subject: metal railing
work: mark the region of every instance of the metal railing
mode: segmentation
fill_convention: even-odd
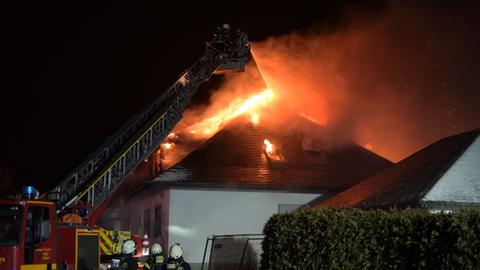
[[[264,234],[235,234],[233,235],[213,235],[207,238],[202,261],[201,270],[214,270],[227,269],[250,270],[259,268],[261,250],[260,246],[264,238]],[[210,249],[209,259],[207,263],[207,254]]]

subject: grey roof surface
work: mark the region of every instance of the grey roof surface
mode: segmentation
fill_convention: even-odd
[[[437,182],[422,200],[422,204],[427,204],[439,202],[452,202],[464,204],[467,203],[476,203],[480,204],[480,136],[478,136],[474,141],[449,169]]]
[[[472,144],[475,139],[479,137],[480,131],[478,129],[442,139],[417,152],[389,168],[376,175],[370,177],[329,199],[314,206],[316,208],[332,206],[341,207],[357,206],[367,208],[387,208],[396,207],[400,208],[409,207],[426,207],[426,205],[422,205],[422,201],[425,196],[443,175]],[[436,203],[445,206],[449,203],[445,201]],[[480,181],[478,175],[472,178],[476,181]],[[471,204],[466,201],[466,206]],[[458,202],[453,204],[458,206]],[[430,204],[428,208],[433,207]],[[480,157],[476,157],[478,161]]]
[[[371,175],[391,166],[391,162],[358,145],[349,142],[332,147],[326,142],[334,136],[321,127],[301,117],[295,116],[281,125],[265,125],[257,127],[241,121],[231,123],[190,154],[177,165],[157,176],[150,184],[164,184],[180,186],[221,186],[251,188],[307,189],[338,191],[342,190]],[[285,161],[276,166],[268,162],[264,152],[263,142],[266,137],[280,149]]]

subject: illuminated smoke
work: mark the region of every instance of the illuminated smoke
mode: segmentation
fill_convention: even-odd
[[[382,15],[372,18],[352,11],[339,29],[327,31],[315,26],[306,33],[293,33],[252,44],[252,51],[256,62],[267,83],[275,92],[281,102],[293,111],[333,130],[393,161],[397,161],[440,138],[480,126],[480,106],[477,92],[479,80],[474,71],[479,69],[479,61],[465,55],[467,46],[471,53],[478,41],[469,36],[469,28],[480,25],[468,18],[477,18],[472,11],[478,9],[478,3],[464,3],[449,9],[444,6],[431,11],[431,5],[414,2],[391,1]]]
[[[288,112],[293,112],[325,127],[337,135],[325,140],[331,145],[338,145],[349,141],[353,141],[393,161],[397,161],[440,138],[480,126],[478,94],[472,98],[472,94],[479,84],[475,71],[480,61],[461,59],[462,51],[469,46],[471,52],[475,46],[462,31],[477,24],[459,17],[467,10],[476,10],[463,3],[459,9],[430,11],[428,5],[398,1],[390,1],[383,13],[373,17],[350,10],[340,28],[334,29],[325,29],[316,25],[307,32],[289,34],[252,43],[252,52],[255,62],[246,67],[246,72],[226,75],[222,86],[214,92],[207,106],[189,109],[174,131],[180,133],[190,130],[190,134],[206,139],[223,127],[232,118],[216,117],[237,101],[245,99],[268,88],[274,90],[276,100],[258,112],[252,112],[246,115],[251,123],[259,124],[268,117],[281,123]],[[445,14],[452,15],[457,21],[443,19]],[[214,124],[209,126],[200,125],[210,121]],[[274,118],[270,114],[276,105]],[[470,14],[467,18],[479,18]]]

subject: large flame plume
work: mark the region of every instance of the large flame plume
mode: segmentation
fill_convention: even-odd
[[[189,132],[193,134],[198,134],[202,136],[211,136],[217,132],[220,128],[233,119],[241,115],[249,115],[252,123],[257,125],[260,121],[261,110],[270,104],[273,100],[275,96],[271,89],[266,89],[261,92],[250,96],[246,98],[239,97],[234,100],[223,109],[219,111],[214,115],[194,124],[188,128]]]
[[[276,100],[276,93],[266,85],[256,66],[250,63],[246,68],[245,72],[225,74],[223,82],[219,89],[214,89],[208,105],[202,106],[190,107],[185,113],[183,117],[172,132],[161,146],[160,151],[163,156],[159,156],[159,160],[163,161],[162,168],[167,169],[183,158],[205,140],[212,136],[231,121],[237,118],[240,118],[250,122],[254,125],[261,124],[264,115]]]
[[[258,70],[255,64],[249,63],[244,72],[236,73],[229,73],[224,75],[222,84],[218,89],[214,89],[210,97],[210,103],[206,105],[189,108],[185,113],[183,118],[175,128],[174,132],[178,134],[186,134],[197,139],[207,139],[216,133],[220,129],[230,121],[241,116],[256,125],[262,121],[262,116],[276,98],[277,95],[273,88],[268,87]]]

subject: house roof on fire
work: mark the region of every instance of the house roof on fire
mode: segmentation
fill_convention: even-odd
[[[190,154],[175,166],[159,175],[148,184],[155,184],[185,187],[274,189],[324,191],[332,191],[337,192],[351,186],[359,181],[392,165],[391,162],[360,146],[350,142],[339,142],[340,138],[320,126],[302,117],[294,116],[278,125],[266,125],[254,126],[243,121],[234,121],[228,125]],[[264,150],[264,139],[271,141],[278,150],[280,161],[269,157]]]
[[[480,205],[480,129],[470,131],[442,139],[421,150],[378,174],[370,177],[342,192],[314,206],[316,208],[332,206],[341,207],[357,206],[365,208],[393,208],[420,207],[435,210],[443,210]]]

